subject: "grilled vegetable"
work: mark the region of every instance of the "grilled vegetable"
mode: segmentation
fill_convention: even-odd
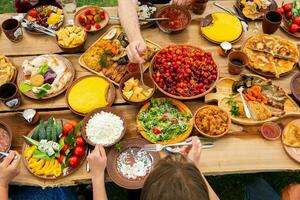
[[[40,123],[38,127],[39,139],[39,140],[46,139],[47,139],[46,129],[45,131],[45,129],[43,120],[40,120]]]
[[[55,120],[53,116],[51,116],[48,120],[47,127],[46,125],[47,140],[51,140],[52,138],[52,129],[54,125],[54,120]]]
[[[55,124],[53,124],[51,134],[51,139],[53,142],[57,142],[58,137],[57,136],[57,131],[56,133],[57,129],[57,128]]]
[[[58,122],[57,120],[56,126],[56,130],[57,138],[59,138],[62,134],[63,122],[64,121],[60,120]]]
[[[37,140],[38,142],[39,138],[39,124],[34,131],[33,135],[30,137],[34,140]]]

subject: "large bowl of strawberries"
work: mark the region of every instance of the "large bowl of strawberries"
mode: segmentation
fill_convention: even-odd
[[[75,13],[74,18],[75,25],[81,26],[88,32],[94,32],[98,31],[102,29],[107,25],[109,20],[109,16],[108,12],[104,9],[98,6],[86,6],[82,8]]]
[[[188,45],[171,45],[161,50],[153,57],[150,69],[150,74],[156,85],[159,90],[166,95],[175,99],[186,100],[199,98],[204,96],[214,88],[219,77],[219,74],[217,66],[210,52],[205,51],[199,48]]]

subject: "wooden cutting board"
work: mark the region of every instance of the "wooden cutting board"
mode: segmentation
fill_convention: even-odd
[[[218,102],[218,106],[230,113],[231,106],[227,103],[230,97],[235,97],[240,95],[238,94],[231,96],[233,93],[232,88],[233,82],[239,80],[240,77],[233,78],[231,77],[225,77],[220,79],[217,83],[216,88],[216,93],[211,93],[206,95],[205,98],[205,103],[217,101]],[[257,125],[262,124],[269,121],[274,121],[287,116],[300,116],[300,109],[296,102],[289,96],[286,94],[287,98],[286,103],[285,101],[284,108],[285,114],[279,117],[275,116],[269,118],[264,120],[258,121],[253,119],[243,118],[238,118],[231,115],[232,122],[243,125]],[[259,75],[252,75],[252,74],[248,76],[252,76],[260,78],[264,80],[267,80]]]

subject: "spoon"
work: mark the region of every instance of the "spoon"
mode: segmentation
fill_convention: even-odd
[[[5,157],[6,157],[10,154],[5,152],[0,151],[0,154],[4,156]],[[14,157],[14,160],[17,160],[18,158],[18,156],[16,154]]]
[[[239,87],[237,90],[239,93],[242,100],[243,105],[245,113],[247,118],[251,119],[252,117],[250,111],[246,102],[243,95],[244,87],[242,86],[243,87]]]

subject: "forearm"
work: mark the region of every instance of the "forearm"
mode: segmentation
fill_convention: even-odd
[[[118,0],[118,12],[120,19],[121,24],[125,31],[129,40],[129,42],[132,42],[136,40],[140,40],[143,39],[141,34],[138,17],[136,10],[136,5],[135,0]]]
[[[93,193],[93,199],[96,200],[107,200],[106,190],[105,189],[105,185],[104,174],[102,174],[98,176],[94,176],[92,177]]]
[[[6,186],[0,186],[0,193],[1,199],[6,200],[8,200],[8,186],[4,187]]]
[[[200,172],[204,180],[208,190],[209,198],[211,200],[219,200],[218,196],[217,195],[214,191],[210,185],[207,181],[204,175]]]

